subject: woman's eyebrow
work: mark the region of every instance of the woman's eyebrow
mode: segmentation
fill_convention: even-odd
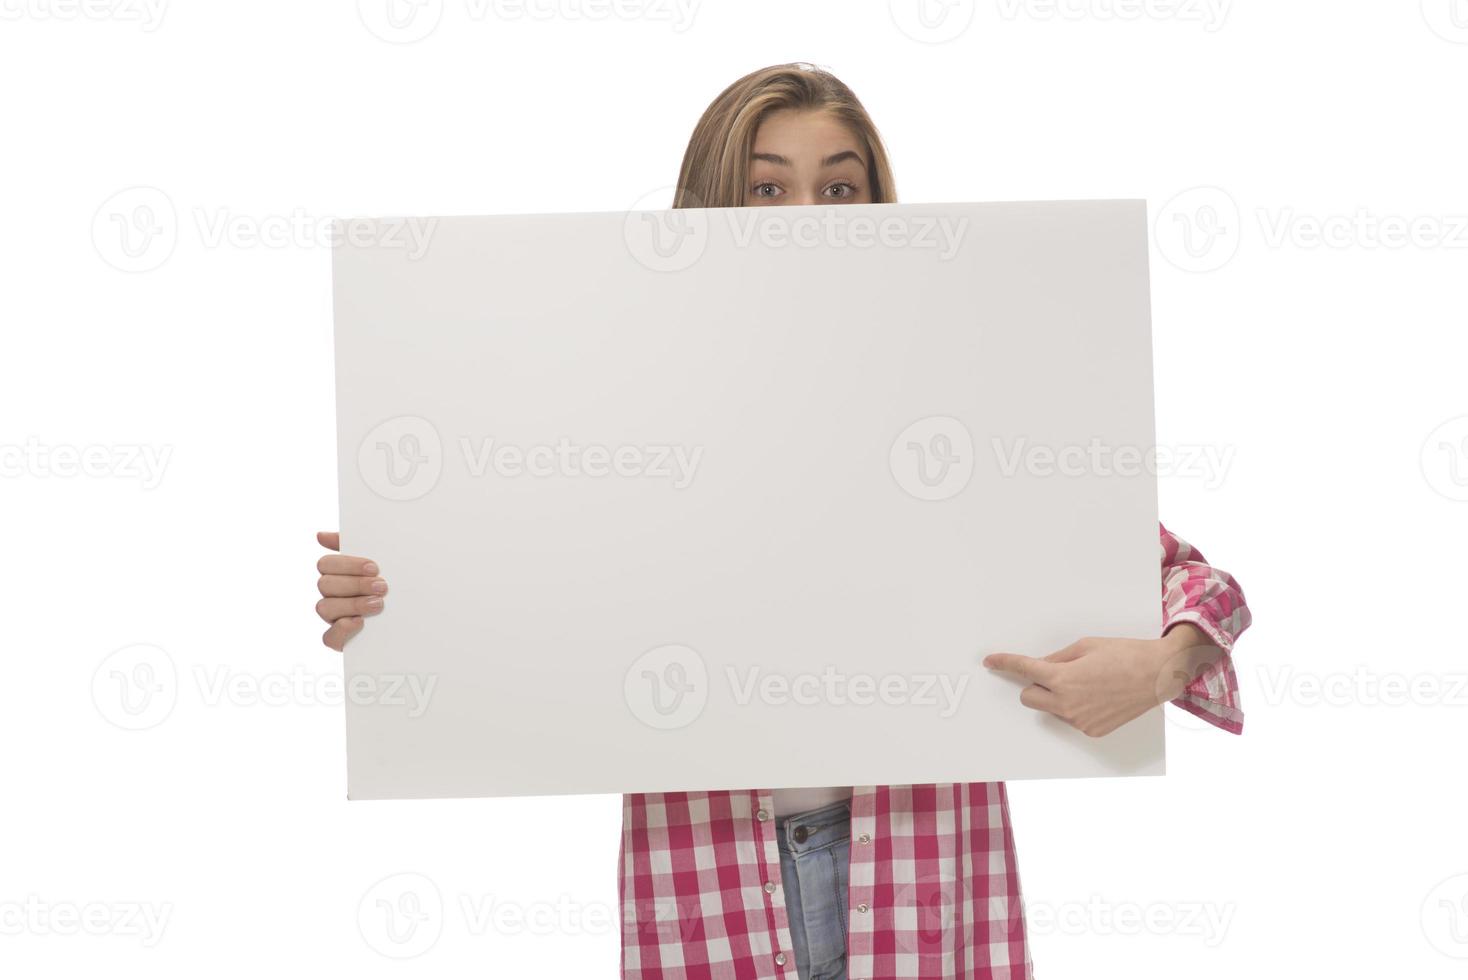
[[[821,162],[821,167],[825,168],[849,160],[862,161],[861,155],[853,150],[845,150],[826,157]],[[754,152],[751,159],[767,162],[781,166],[790,166],[790,160],[782,155],[771,153]]]

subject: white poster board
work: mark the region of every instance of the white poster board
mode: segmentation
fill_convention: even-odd
[[[1161,709],[1097,740],[1019,704],[1019,682],[979,665],[989,651],[1047,654],[1085,635],[1156,637],[1161,625],[1155,475],[1141,462],[1154,443],[1145,204],[1137,200],[1096,202],[788,207],[343,222],[334,270],[342,551],[375,558],[392,587],[385,607],[346,648],[349,797],[363,799],[897,784],[1162,772]]]

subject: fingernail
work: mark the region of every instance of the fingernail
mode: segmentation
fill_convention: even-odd
[[[382,579],[377,579],[371,583],[370,589],[373,594],[384,594],[387,590],[387,583]]]
[[[375,562],[369,561],[363,565],[363,574],[368,575],[376,575],[380,569]]]
[[[367,599],[365,605],[368,610],[373,611],[379,611],[383,606],[383,599],[375,596]]]

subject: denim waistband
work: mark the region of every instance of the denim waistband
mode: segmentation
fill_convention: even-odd
[[[775,822],[778,847],[781,852],[797,854],[824,848],[849,839],[850,831],[850,804],[844,800],[817,809],[781,816],[777,814]]]

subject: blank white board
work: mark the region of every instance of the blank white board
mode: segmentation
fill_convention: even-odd
[[[1155,476],[1145,462],[1154,442],[1145,204],[1139,201],[783,207],[682,211],[346,221],[333,251],[342,551],[377,559],[391,587],[386,606],[346,648],[348,788],[351,799],[730,789],[1152,774],[1163,770],[1161,709],[1097,740],[1019,704],[1019,683],[978,663],[998,649],[1042,656],[1085,635],[1156,637],[1161,625]]]

